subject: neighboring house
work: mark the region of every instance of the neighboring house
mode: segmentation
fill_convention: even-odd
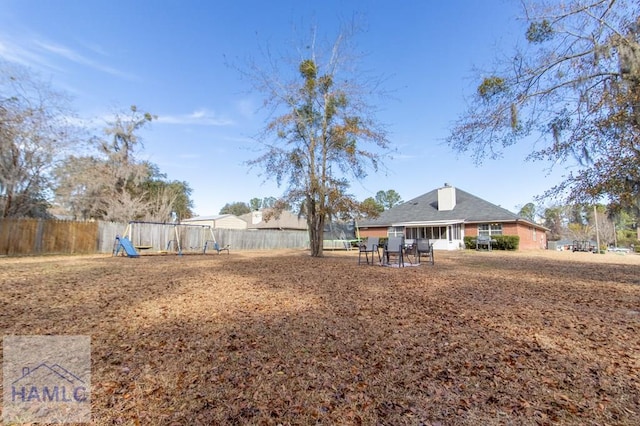
[[[376,236],[380,237],[397,236],[404,236],[408,239],[427,238],[432,240],[435,249],[444,250],[454,250],[464,247],[464,237],[482,235],[518,235],[520,238],[519,249],[546,249],[546,228],[478,197],[449,185],[446,185],[383,212],[377,219],[364,221],[358,224],[361,237]]]
[[[180,223],[194,225],[207,225],[215,229],[247,229],[247,222],[232,214],[222,214],[224,215],[204,216],[200,216],[182,220]]]
[[[256,211],[240,216],[246,223],[247,229],[252,230],[307,230],[307,224],[305,219],[301,218],[289,211],[283,211],[279,214],[268,218],[270,211],[266,209]]]

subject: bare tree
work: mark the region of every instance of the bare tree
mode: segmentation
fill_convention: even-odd
[[[51,185],[50,170],[72,141],[73,132],[66,119],[70,113],[67,107],[67,100],[63,94],[54,91],[46,84],[40,81],[25,69],[0,60],[0,217],[20,217],[24,216],[39,217],[46,216]]]
[[[53,175],[55,182],[55,203],[61,209],[60,211],[70,215],[75,219],[86,220],[93,218],[102,218],[105,208],[102,201],[104,192],[104,183],[107,179],[106,166],[104,161],[93,156],[76,157],[72,155],[61,161],[53,170]]]
[[[131,106],[128,114],[122,113],[116,113],[114,118],[104,130],[106,135],[112,138],[99,141],[99,146],[107,161],[107,178],[103,201],[105,205],[105,217],[112,220],[130,220],[144,216],[150,207],[146,201],[146,195],[143,191],[141,184],[150,177],[151,171],[148,164],[140,162],[135,159],[136,150],[142,147],[142,141],[138,134],[139,130],[156,118],[147,112],[139,112],[136,106]]]
[[[595,239],[595,227],[589,224],[585,225],[576,223],[569,223],[567,230],[567,235],[569,239],[583,241]]]
[[[459,152],[470,151],[478,163],[487,158],[498,158],[505,148],[522,141],[533,143],[529,159],[576,166],[559,185],[549,190],[545,195],[565,198],[572,202],[592,202],[602,198],[609,200],[613,209],[640,208],[640,12],[637,0],[571,0],[563,2],[524,0],[524,5],[528,28],[524,35],[527,42],[526,49],[520,49],[498,61],[498,68],[484,73],[468,109],[459,119],[448,137],[449,144]]]
[[[136,160],[136,154],[142,143],[138,132],[155,118],[151,114],[139,112],[133,105],[127,113],[116,113],[113,120],[108,123],[104,131],[106,138],[95,138],[94,143],[98,151],[95,156],[69,157],[55,170],[57,181],[56,194],[58,202],[69,209],[75,217],[98,218],[116,221],[125,221],[145,218],[153,209],[143,183],[150,179],[154,170],[150,164]]]
[[[169,222],[173,221],[172,214],[174,211],[174,206],[180,194],[176,187],[164,186],[154,193],[149,195],[148,203],[150,207],[143,220],[149,221],[164,222]]]
[[[595,220],[597,220],[597,227],[600,243],[607,245],[612,245],[616,243],[616,235],[615,226],[613,221],[606,210],[605,206],[599,205],[601,206],[596,206]],[[595,221],[594,226],[595,228]]]
[[[314,31],[311,42],[299,59],[295,60],[297,74],[290,80],[275,68],[269,72],[253,66],[248,73],[255,88],[266,95],[265,104],[272,114],[259,138],[263,154],[247,163],[262,169],[267,178],[274,179],[280,185],[286,180],[288,184],[282,200],[284,204],[299,205],[308,225],[312,257],[323,256],[323,237],[326,220],[356,211],[359,203],[348,193],[349,179],[363,179],[369,166],[376,170],[382,158],[380,152],[388,147],[386,132],[373,117],[373,107],[366,102],[370,92],[380,94],[377,87],[354,68],[355,60],[348,55],[352,33],[344,29],[324,55],[316,48]]]

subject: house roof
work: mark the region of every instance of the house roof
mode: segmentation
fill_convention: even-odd
[[[288,211],[282,211],[277,217],[275,216],[265,219],[266,215],[271,211],[267,209],[264,209],[259,212],[260,214],[258,223],[254,223],[253,215],[258,212],[251,212],[239,217],[247,222],[247,229],[277,229],[300,230],[307,230],[307,225],[306,220]]]
[[[186,222],[207,221],[213,221],[222,219],[228,217],[238,217],[232,214],[222,214],[222,215],[200,216],[182,220],[182,222]]]
[[[452,210],[438,211],[438,188],[381,213],[378,218],[360,222],[358,227],[403,226],[415,225],[420,226],[435,226],[456,223],[516,222],[523,222],[539,228],[545,228],[529,220],[519,216],[505,209],[455,187],[455,206]]]

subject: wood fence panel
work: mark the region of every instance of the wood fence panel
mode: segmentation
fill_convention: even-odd
[[[37,247],[34,243],[36,234],[37,220],[5,219],[0,220],[0,255],[17,255],[30,253]]]
[[[115,241],[116,236],[122,236],[127,227],[127,223],[112,222],[98,221],[98,244],[97,251],[100,253],[113,253]]]
[[[41,221],[38,238],[39,240],[43,240],[42,253],[80,253],[87,254],[96,252],[98,245],[98,226],[97,222],[48,221]]]
[[[98,247],[98,224],[94,222],[85,222],[50,220],[34,219],[1,219],[0,224],[0,254],[9,255],[55,254],[95,253]]]
[[[116,236],[123,236],[129,224],[123,223],[96,221],[89,222],[31,219],[0,219],[0,255],[23,255],[65,253],[112,253]],[[201,253],[207,242],[207,252],[213,252],[213,239],[221,246],[230,245],[232,251],[249,250],[265,250],[294,248],[305,249],[309,247],[308,233],[304,231],[211,229],[203,227],[168,224],[133,223],[130,229],[130,236],[134,246],[149,248],[140,249],[140,253],[162,251],[177,252],[178,240],[183,253]]]
[[[309,247],[308,233],[305,231],[288,231],[266,230],[244,230],[222,229],[215,230],[219,244],[222,246],[229,244],[232,250],[261,250],[290,248],[297,249],[305,249]]]

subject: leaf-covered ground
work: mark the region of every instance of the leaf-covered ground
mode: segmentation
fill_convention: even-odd
[[[4,335],[45,334],[91,335],[92,341],[92,416],[94,424],[189,425],[199,424],[496,425],[560,424],[575,425],[638,425],[640,421],[640,256],[559,252],[513,253],[468,251],[436,254],[436,264],[402,269],[357,265],[357,252],[328,253],[326,259],[312,259],[304,252],[287,251],[234,253],[230,255],[121,257],[53,257],[0,259],[0,328]]]

